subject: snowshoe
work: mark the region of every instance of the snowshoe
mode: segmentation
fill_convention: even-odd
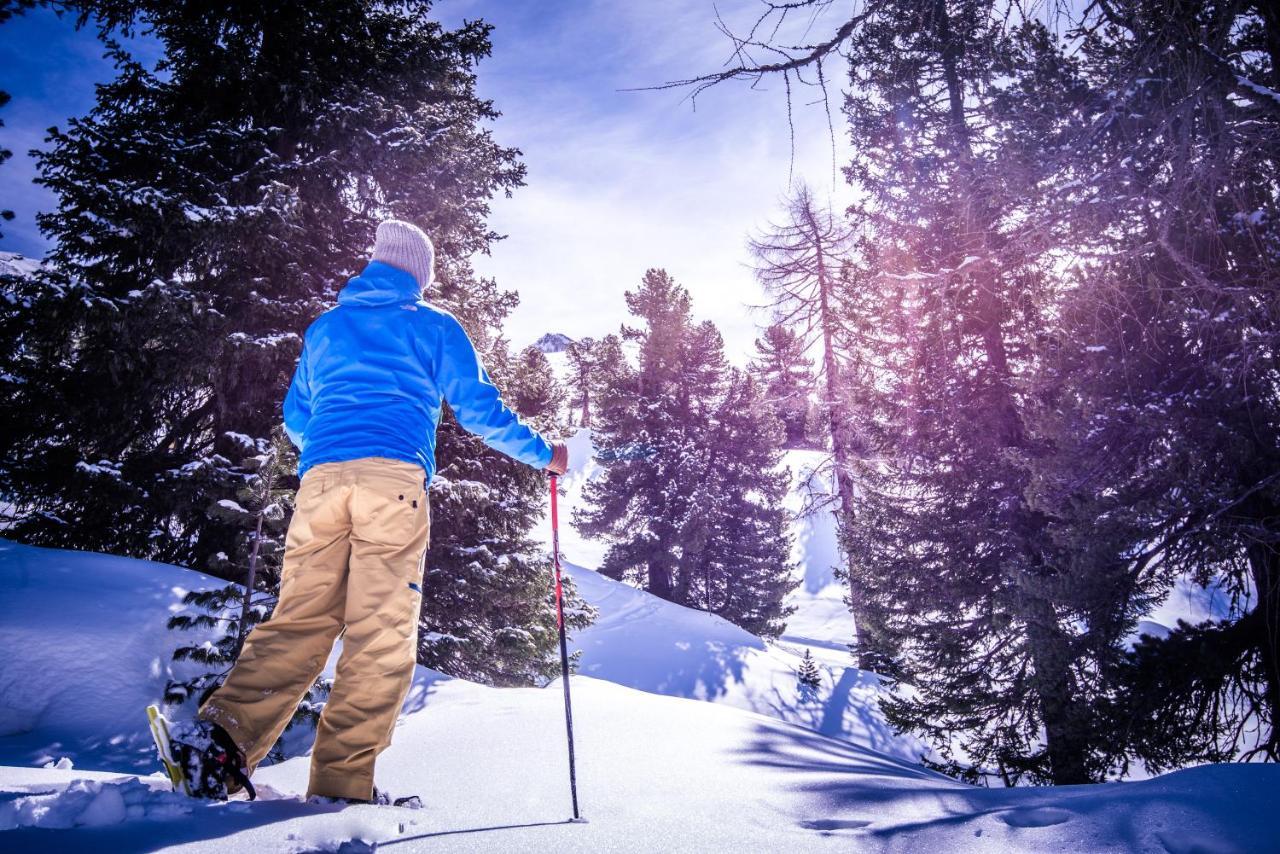
[[[147,711],[151,732],[161,760],[175,791],[181,791],[191,797],[214,800],[226,800],[229,794],[244,788],[250,800],[256,799],[256,791],[249,780],[244,756],[226,731],[216,724],[199,719],[189,722],[173,723],[167,720],[155,706],[149,706]]]

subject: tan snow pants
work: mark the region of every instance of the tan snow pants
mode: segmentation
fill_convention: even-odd
[[[239,659],[223,685],[203,704],[198,716],[223,726],[245,753],[251,771],[263,759],[322,670],[340,633],[344,639],[334,686],[320,717],[312,758],[308,795],[364,799],[372,797],[375,757],[388,746],[414,670],[425,553],[428,541],[429,513],[423,467],[417,464],[383,457],[368,457],[349,461],[319,464],[307,469],[296,497],[296,508],[287,533],[279,601],[272,616],[249,634]]]

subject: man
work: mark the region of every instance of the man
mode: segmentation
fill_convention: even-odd
[[[427,235],[410,223],[388,220],[378,225],[372,262],[339,292],[337,304],[311,323],[284,406],[285,429],[300,451],[300,487],[287,536],[279,601],[271,618],[253,630],[225,683],[202,705],[194,724],[174,729],[172,739],[185,757],[194,794],[217,798],[248,784],[248,776],[271,748],[324,665],[340,632],[344,642],[333,690],[319,718],[307,795],[357,802],[374,800],[374,758],[387,747],[413,674],[429,518],[427,491],[434,470],[435,432],[446,399],[460,424],[492,447],[530,465],[563,475],[567,467],[567,447],[548,441],[524,423],[504,404],[463,328],[451,314],[427,303],[422,295],[433,279],[434,249]]]

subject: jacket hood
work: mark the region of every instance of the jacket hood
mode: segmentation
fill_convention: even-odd
[[[408,272],[381,261],[371,261],[358,276],[351,278],[338,294],[339,305],[372,306],[399,304],[416,301],[422,297],[422,290],[414,276]]]

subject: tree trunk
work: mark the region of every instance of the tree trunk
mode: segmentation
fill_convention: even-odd
[[[651,560],[648,564],[648,592],[667,601],[671,601],[673,586],[670,570],[662,560]]]
[[[1273,759],[1280,759],[1280,738],[1276,723],[1280,721],[1280,547],[1273,532],[1280,521],[1280,509],[1266,499],[1258,499],[1254,504],[1252,516],[1262,530],[1261,535],[1248,546],[1246,551],[1257,595],[1257,603],[1253,611],[1259,616],[1261,625],[1257,635],[1265,683],[1263,700],[1269,713],[1271,730],[1264,744],[1265,752]]]
[[[1015,448],[1025,444],[1025,435],[1010,384],[1011,376],[1003,331],[1004,307],[993,281],[982,281],[996,275],[989,263],[995,218],[977,176],[971,135],[964,109],[964,89],[959,70],[964,46],[951,27],[945,0],[935,0],[933,11],[935,29],[941,49],[940,60],[948,98],[949,141],[953,155],[957,158],[960,176],[957,218],[961,231],[960,252],[983,259],[962,274],[975,298],[973,311],[992,383],[992,407],[996,433],[1005,447]],[[1032,681],[1039,698],[1052,780],[1057,785],[1092,782],[1085,762],[1089,751],[1089,730],[1086,713],[1076,698],[1070,671],[1071,655],[1068,640],[1062,634],[1052,607],[1040,594],[1031,592],[1019,604],[1026,624],[1034,674]],[[1028,568],[1041,564],[1037,541],[1043,527],[1019,492],[1012,530],[1018,535]]]
[[[1044,599],[1034,598],[1027,603],[1034,622],[1028,622],[1027,631],[1034,671],[1032,682],[1037,693],[1045,731],[1050,776],[1054,785],[1082,784],[1094,782],[1086,763],[1089,751],[1087,722],[1080,718],[1081,711],[1074,699],[1075,687],[1070,670],[1071,663],[1068,642],[1058,629],[1056,616]]]
[[[855,513],[853,490],[850,472],[851,451],[844,419],[839,404],[839,367],[834,348],[834,332],[836,320],[833,315],[830,273],[827,257],[829,250],[821,238],[822,230],[814,218],[812,209],[806,205],[804,209],[813,238],[819,297],[819,324],[822,330],[823,364],[828,429],[831,435],[835,482],[838,500],[837,526],[843,528]],[[846,550],[845,557],[849,582],[850,607],[855,626],[855,664],[870,669],[880,663],[880,652],[872,642],[865,607],[866,598],[853,568],[853,555]]]

